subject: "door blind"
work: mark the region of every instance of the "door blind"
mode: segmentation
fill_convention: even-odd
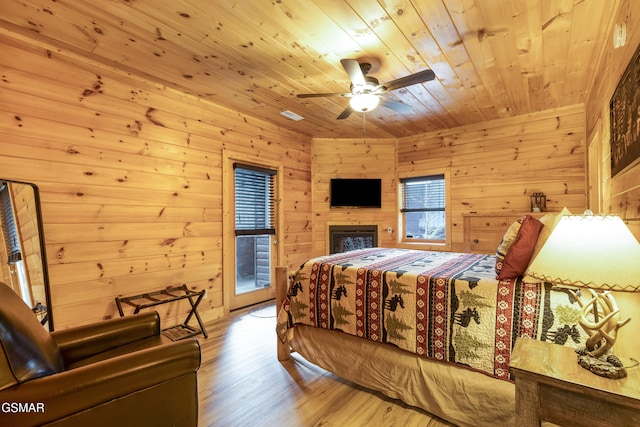
[[[235,186],[235,229],[236,235],[275,234],[275,213],[274,192],[276,171],[242,164],[234,164]]]

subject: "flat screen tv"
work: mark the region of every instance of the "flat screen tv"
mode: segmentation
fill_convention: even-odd
[[[381,179],[368,178],[362,179],[332,178],[330,185],[330,207],[355,208],[381,208]]]

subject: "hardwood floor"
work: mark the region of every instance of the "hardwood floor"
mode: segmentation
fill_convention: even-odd
[[[266,303],[261,305],[239,311],[226,318],[207,324],[208,339],[199,338],[202,349],[202,364],[198,374],[200,407],[199,412],[200,426],[281,426],[421,426],[438,427],[451,425],[425,412],[356,385],[340,378],[310,363],[295,353],[290,361],[281,364],[276,357],[275,303]]]

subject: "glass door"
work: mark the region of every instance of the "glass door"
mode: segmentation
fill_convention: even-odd
[[[236,239],[236,294],[240,294],[262,289],[270,286],[271,256],[270,250],[271,242],[270,236],[250,235],[238,235]]]
[[[275,191],[275,183],[277,171],[245,164],[235,163],[233,167],[234,181],[235,255],[235,288],[230,303],[232,309],[271,299],[275,291],[272,286],[272,273],[274,269],[274,254],[272,249],[275,243],[276,228]]]

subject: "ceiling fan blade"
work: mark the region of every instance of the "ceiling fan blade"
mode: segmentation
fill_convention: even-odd
[[[431,70],[424,70],[392,81],[381,85],[388,91],[389,91],[416,84],[421,83],[435,79],[435,73]]]
[[[350,116],[353,111],[351,108],[352,107],[348,107],[336,118],[339,120],[345,119]]]
[[[390,109],[401,114],[414,114],[414,110],[408,105],[401,102],[396,101],[384,98],[382,98],[379,105]]]
[[[343,67],[347,73],[350,79],[354,86],[362,86],[366,85],[365,77],[357,60],[353,59],[341,59],[340,61]]]
[[[351,93],[321,93],[317,94],[298,94],[297,97],[300,98],[306,98],[325,97],[330,97],[339,96],[343,97],[347,96],[351,96]]]

